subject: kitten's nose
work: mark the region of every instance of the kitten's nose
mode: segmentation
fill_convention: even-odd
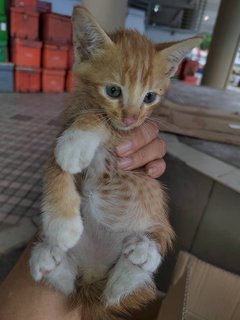
[[[126,126],[130,126],[137,122],[137,119],[133,117],[125,117],[123,120],[123,121]]]

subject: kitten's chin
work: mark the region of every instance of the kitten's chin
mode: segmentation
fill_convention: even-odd
[[[113,123],[113,125],[112,123],[113,127],[119,131],[126,131],[124,132],[132,130],[135,128],[139,127],[141,124],[136,123],[136,124],[128,126],[123,126],[116,124]]]
[[[114,128],[119,131],[130,131],[140,126],[144,123],[144,120],[138,120],[138,121],[133,124],[132,124],[128,126],[127,127],[124,123],[120,123],[112,122],[113,129]]]

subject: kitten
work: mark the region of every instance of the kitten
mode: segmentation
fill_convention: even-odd
[[[168,221],[165,192],[159,182],[149,177],[141,170],[129,172],[121,170],[117,167],[117,160],[114,150],[124,133],[143,124],[147,130],[148,119],[154,109],[160,102],[170,83],[170,77],[174,75],[179,63],[190,50],[199,43],[200,38],[194,38],[168,45],[156,45],[135,31],[121,30],[109,36],[105,33],[86,9],[77,5],[73,12],[73,41],[74,45],[76,88],[63,115],[64,123],[62,131],[57,139],[54,154],[51,159],[44,178],[42,213],[43,225],[43,240],[34,246],[30,262],[31,274],[36,281],[45,280],[59,290],[78,299],[81,305],[82,319],[118,319],[118,315],[129,308],[137,308],[155,296],[155,286],[152,279],[167,250],[171,246],[174,233]]]

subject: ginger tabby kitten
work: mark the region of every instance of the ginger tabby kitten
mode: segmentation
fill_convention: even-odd
[[[156,45],[137,32],[129,30],[119,30],[108,37],[88,11],[80,6],[76,6],[73,12],[73,39],[75,58],[75,75],[77,83],[63,116],[64,122],[61,134],[57,138],[54,154],[51,159],[44,178],[43,202],[42,207],[43,239],[34,246],[30,262],[31,274],[36,281],[44,280],[65,294],[73,297],[74,301],[80,304],[81,319],[120,319],[120,314],[132,308],[137,308],[155,297],[155,286],[152,278],[167,250],[171,246],[174,234],[168,220],[165,192],[159,182],[149,177],[141,170],[129,172],[118,169],[114,150],[121,136],[126,132],[143,124],[147,127],[148,120],[153,110],[160,102],[170,83],[170,77],[174,75],[179,63],[190,50],[199,43],[200,38],[194,38],[176,43]]]

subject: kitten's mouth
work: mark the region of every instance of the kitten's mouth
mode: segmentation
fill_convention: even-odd
[[[143,122],[144,121],[140,121],[138,120],[133,123],[128,125],[129,124],[123,123],[113,123],[113,126],[117,129],[123,131],[129,131],[135,128],[140,126]]]
[[[140,125],[139,120],[139,118],[135,117],[125,117],[120,125],[118,125],[118,128],[121,130],[126,131],[136,128],[134,127],[138,127]]]

